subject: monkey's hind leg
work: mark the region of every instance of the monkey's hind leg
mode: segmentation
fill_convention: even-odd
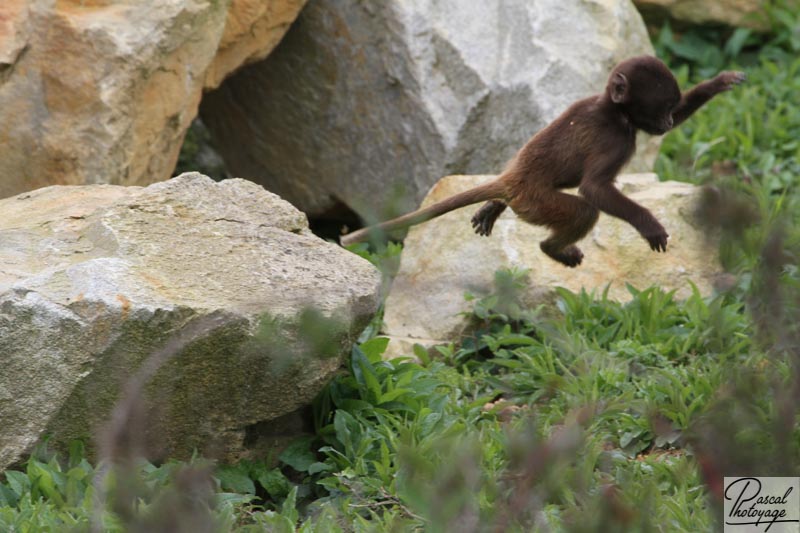
[[[495,222],[507,207],[505,203],[499,200],[492,200],[487,202],[475,213],[471,219],[472,226],[477,234],[485,236],[490,236]]]
[[[546,225],[552,230],[548,238],[540,243],[541,250],[551,258],[569,267],[575,267],[582,263],[583,253],[574,243],[580,240],[589,232],[596,222],[599,216],[599,211],[582,198],[574,195],[558,192],[554,192],[541,199],[536,205],[516,213],[528,222],[539,225]]]

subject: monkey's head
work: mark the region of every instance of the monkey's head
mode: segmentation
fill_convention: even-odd
[[[672,128],[673,123],[672,112],[681,99],[681,93],[675,78],[663,62],[653,56],[638,56],[619,63],[611,73],[606,90],[607,96],[619,109],[635,127],[651,134],[660,135]]]

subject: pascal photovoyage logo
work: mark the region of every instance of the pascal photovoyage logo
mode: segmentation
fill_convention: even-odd
[[[735,533],[766,532],[773,533],[800,533],[800,477],[724,477],[724,533]]]

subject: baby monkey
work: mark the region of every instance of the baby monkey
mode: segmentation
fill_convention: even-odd
[[[653,56],[639,56],[621,62],[611,72],[605,92],[576,102],[550,124],[531,138],[496,179],[427,207],[383,223],[358,230],[341,238],[342,246],[363,240],[374,230],[391,231],[418,224],[467,205],[487,201],[470,220],[477,234],[487,236],[491,234],[495,221],[508,206],[527,223],[549,227],[551,233],[540,245],[541,250],[553,259],[569,267],[575,267],[582,262],[583,252],[574,244],[587,234],[597,221],[600,211],[625,220],[638,231],[654,251],[666,251],[668,234],[651,212],[622,194],[613,184],[618,173],[634,154],[636,130],[642,130],[650,134],[660,135],[680,124],[714,96],[746,80],[743,72],[725,71],[681,94],[675,78],[663,62]],[[560,190],[577,186],[580,196],[565,193]]]

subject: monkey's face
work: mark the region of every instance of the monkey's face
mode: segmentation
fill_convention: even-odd
[[[613,101],[618,104],[634,126],[650,134],[661,135],[673,127],[672,113],[680,101],[681,95],[677,82],[672,74],[663,63],[655,58],[645,56],[632,59],[622,63],[615,69],[609,81],[609,93]]]
[[[636,127],[652,135],[662,135],[671,129],[673,125],[673,111],[679,102],[681,97],[669,98],[647,99],[636,106],[636,111],[632,113],[629,117]]]

